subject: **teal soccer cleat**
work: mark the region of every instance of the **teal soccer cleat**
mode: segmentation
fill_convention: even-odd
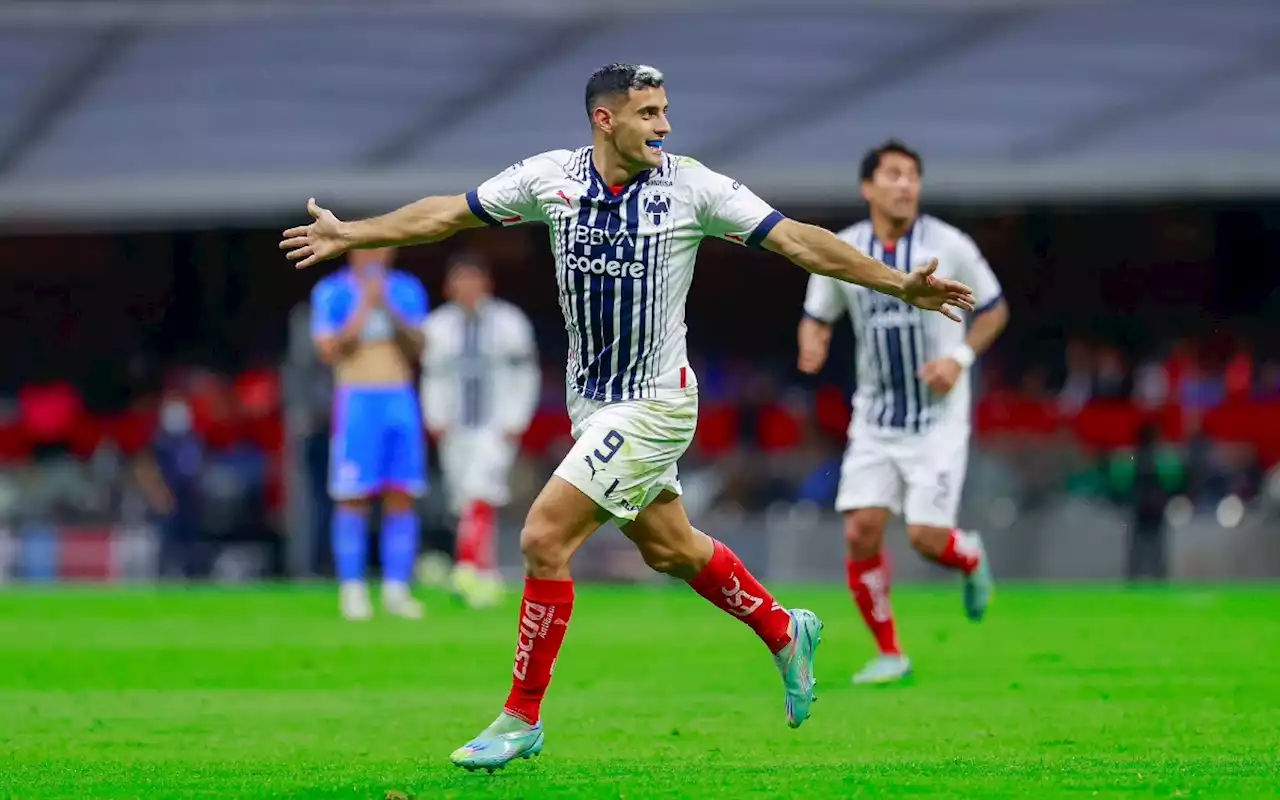
[[[790,727],[797,728],[809,718],[812,704],[816,701],[814,667],[816,648],[820,642],[823,623],[813,612],[802,609],[789,610],[792,621],[792,640],[774,656],[776,665],[783,679],[786,691],[785,697],[787,721]]]
[[[504,713],[487,728],[468,743],[451,754],[451,759],[454,764],[469,771],[483,769],[490,773],[503,768],[510,762],[519,758],[528,759],[538,756],[543,749],[545,738],[542,722],[532,726]]]
[[[994,581],[981,536],[975,533],[969,533],[973,546],[979,554],[978,568],[965,577],[963,595],[966,616],[971,620],[976,622],[982,619],[994,596]]]

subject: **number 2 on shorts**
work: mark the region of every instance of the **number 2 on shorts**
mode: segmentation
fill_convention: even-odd
[[[609,463],[616,454],[624,442],[623,436],[615,430],[611,430],[603,437],[602,444],[606,451],[602,453],[599,448],[595,449],[593,455],[602,463]]]

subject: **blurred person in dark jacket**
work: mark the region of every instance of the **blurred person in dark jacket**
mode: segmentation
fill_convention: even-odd
[[[1167,536],[1166,509],[1169,501],[1185,484],[1185,465],[1180,455],[1171,449],[1162,447],[1158,427],[1153,423],[1146,423],[1140,428],[1137,446],[1133,452],[1117,455],[1111,462],[1112,493],[1116,500],[1128,506],[1132,513],[1127,571],[1128,577],[1162,580],[1167,576],[1166,544]]]
[[[161,575],[165,577],[194,577],[199,570],[200,520],[200,481],[206,456],[204,443],[192,425],[192,409],[184,399],[172,397],[163,402],[160,418],[160,430],[149,450],[143,453],[135,464],[135,474],[140,487],[152,509],[162,517],[159,564]]]

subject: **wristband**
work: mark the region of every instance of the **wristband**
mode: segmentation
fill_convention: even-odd
[[[956,361],[962,368],[967,369],[975,362],[976,355],[971,347],[966,342],[952,351],[950,357]]]

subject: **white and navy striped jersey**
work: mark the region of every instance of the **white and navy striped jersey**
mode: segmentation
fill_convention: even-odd
[[[592,147],[550,151],[519,162],[466,195],[473,214],[492,226],[544,221],[549,227],[561,305],[569,338],[567,382],[570,389],[592,400],[608,402],[682,395],[696,390],[696,380],[687,362],[685,306],[699,243],[708,236],[757,247],[783,216],[741,184],[687,157],[665,155],[661,166],[644,172],[626,187],[607,187],[592,163]]]
[[[429,429],[494,428],[503,433],[520,434],[527,429],[538,402],[541,378],[533,329],[528,317],[514,305],[496,298],[486,298],[470,313],[456,303],[446,303],[431,312],[422,325],[425,341],[422,359],[421,401],[425,423]]]
[[[971,401],[968,374],[964,375],[946,396],[936,396],[918,376],[924,364],[949,354],[966,340],[966,327],[934,312],[925,312],[898,299],[855,284],[844,283],[828,277],[812,275],[809,282],[804,307],[805,315],[830,324],[842,313],[849,313],[858,347],[854,415],[854,424],[919,433],[940,424],[968,425]],[[906,272],[936,257],[940,261],[936,275],[964,282],[974,290],[978,314],[994,306],[1002,296],[1001,286],[973,240],[958,229],[933,217],[921,216],[904,237],[895,242],[880,242],[867,220],[842,230],[838,236],[869,256]]]

